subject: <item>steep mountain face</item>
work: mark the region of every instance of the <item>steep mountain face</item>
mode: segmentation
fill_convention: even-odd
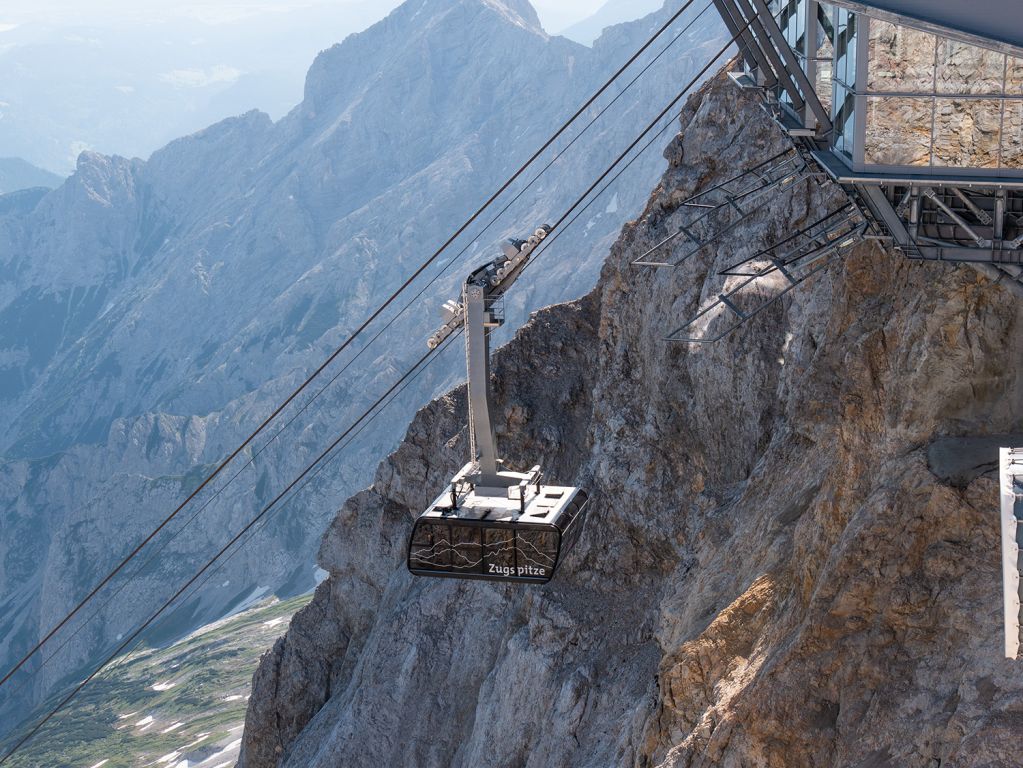
[[[721,76],[688,101],[680,133],[666,151],[670,166],[639,219],[625,226],[589,296],[541,311],[495,358],[501,449],[513,467],[543,462],[550,478],[587,487],[593,500],[582,538],[553,582],[543,589],[411,578],[402,565],[410,523],[465,460],[465,389],[456,389],[418,412],[398,450],[379,466],[374,485],[349,500],[323,536],[318,561],[331,574],[261,662],[249,705],[240,766],[306,768],[349,765],[500,766],[987,766],[1015,764],[1023,705],[1023,678],[1001,653],[997,486],[985,463],[996,435],[1023,431],[1023,303],[973,270],[910,262],[875,242],[864,242],[725,340],[712,346],[668,344],[662,337],[722,291],[720,268],[758,252],[845,202],[841,189],[814,178],[766,201],[730,235],[673,270],[642,270],[630,263],[690,217],[680,201],[781,150],[788,142],[754,100]],[[680,257],[689,246],[676,240],[667,256]],[[729,318],[713,317],[710,329],[724,328]],[[767,283],[764,298],[782,286]]]
[[[281,401],[647,38],[668,12],[623,26],[592,49],[545,34],[527,0],[410,0],[379,23],[320,54],[309,71],[303,103],[277,124],[258,111],[240,115],[170,144],[145,162],[83,152],[75,174],[58,189],[0,196],[0,462],[0,665],[5,669],[55,623]],[[491,244],[563,211],[722,42],[719,22],[706,12],[680,42],[484,234],[471,229],[446,256],[468,252],[442,274],[442,261],[422,279],[440,277],[405,315],[310,407],[303,397],[282,414],[281,424],[296,420],[273,444],[269,431],[210,487],[105,594],[118,593],[87,625],[88,610],[61,635],[58,655],[21,690],[0,700],[0,724],[14,725],[8,716],[114,644],[272,498],[411,362],[434,327],[437,308]],[[341,500],[366,483],[378,458],[393,447],[417,407],[461,376],[461,365],[453,358],[428,370],[308,488],[301,491],[156,631],[171,638],[270,591],[288,595],[315,585],[314,543]],[[594,283],[600,254],[664,165],[658,158],[644,158],[623,178],[610,204],[590,212],[551,250],[549,279],[517,293],[508,306],[510,325],[524,319],[528,309],[581,294]],[[357,344],[325,373],[332,377],[364,347]],[[570,131],[540,162],[548,160],[576,134]],[[618,93],[613,89],[585,117],[591,117]],[[524,191],[525,178],[508,193]]]

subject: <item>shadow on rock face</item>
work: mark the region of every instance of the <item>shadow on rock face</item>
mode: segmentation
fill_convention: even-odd
[[[932,473],[943,481],[957,488],[965,488],[975,479],[985,474],[998,471],[999,449],[1003,447],[1017,447],[1023,445],[1023,432],[1014,434],[966,437],[940,437],[930,443],[927,450],[928,467]]]

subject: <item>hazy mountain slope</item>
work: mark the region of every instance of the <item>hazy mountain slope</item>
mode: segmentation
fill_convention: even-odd
[[[0,489],[0,658],[9,661],[26,648],[164,515],[393,289],[648,36],[658,17],[625,26],[592,50],[543,33],[528,3],[491,0],[412,0],[371,28],[320,54],[309,71],[304,102],[278,124],[254,111],[168,144],[147,162],[84,153],[72,178],[47,195],[23,193],[0,197],[0,356],[0,451],[7,457]],[[37,697],[132,626],[269,500],[421,351],[442,300],[453,294],[462,275],[493,243],[558,213],[592,180],[721,42],[714,14],[705,14],[684,42],[660,63],[475,245],[369,353],[215,499],[213,486],[198,501],[211,504],[32,682]],[[372,465],[394,444],[410,415],[430,394],[464,375],[455,353],[428,370],[357,442],[232,559],[224,575],[178,611],[169,636],[211,620],[256,591],[288,593],[313,586],[315,540],[339,501],[368,480]],[[593,283],[600,252],[664,165],[653,155],[637,164],[616,188],[617,197],[590,211],[547,255],[550,279],[525,282],[508,303],[513,325],[532,307],[580,294]],[[295,416],[303,400],[283,415]]]
[[[650,13],[660,8],[662,4],[657,0],[644,0],[640,2],[633,0],[610,0],[598,9],[594,14],[562,30],[560,34],[572,40],[590,46],[600,35],[604,29],[635,18],[644,13]]]
[[[64,180],[58,175],[37,167],[20,158],[14,157],[0,158],[0,194],[36,187],[54,188]]]
[[[1023,691],[1018,664],[1002,659],[998,492],[985,455],[958,438],[1023,430],[1023,303],[971,270],[909,261],[874,242],[863,243],[726,340],[711,346],[666,344],[662,337],[722,291],[721,268],[771,245],[845,201],[833,184],[810,178],[771,198],[727,237],[675,270],[643,270],[630,263],[692,216],[679,202],[782,149],[789,142],[752,95],[720,76],[689,102],[679,135],[667,149],[670,166],[639,219],[625,227],[590,295],[543,311],[496,357],[495,370],[502,451],[512,467],[542,462],[549,478],[589,488],[592,507],[579,543],[551,584],[541,588],[412,578],[403,567],[410,524],[466,458],[464,387],[436,400],[417,414],[398,450],[378,468],[374,485],[349,500],[322,537],[319,560],[331,574],[260,664],[249,705],[241,766],[315,768],[370,764],[416,766],[898,766],[903,767],[1015,765]],[[957,477],[942,466],[949,442],[971,472]],[[679,258],[690,246],[679,237],[664,256]],[[710,331],[726,328],[730,318],[713,316]],[[765,299],[782,286],[769,282],[760,289]]]

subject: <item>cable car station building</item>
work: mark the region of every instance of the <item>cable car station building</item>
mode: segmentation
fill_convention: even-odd
[[[744,70],[731,76],[742,87],[761,90],[777,120],[827,174],[845,188],[862,212],[910,258],[973,263],[994,279],[1005,281],[1023,295],[1023,32],[1023,2],[1017,0],[713,0],[732,35],[737,35]]]

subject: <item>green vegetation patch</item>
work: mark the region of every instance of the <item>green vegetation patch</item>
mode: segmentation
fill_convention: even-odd
[[[243,725],[252,676],[261,655],[286,630],[291,617],[312,598],[310,594],[284,601],[272,600],[202,628],[186,638],[164,648],[141,648],[117,661],[81,691],[74,701],[51,721],[8,762],[13,767],[66,766],[70,768],[129,768],[151,764],[173,768],[186,765],[192,766],[216,756],[209,764],[234,763]]]

